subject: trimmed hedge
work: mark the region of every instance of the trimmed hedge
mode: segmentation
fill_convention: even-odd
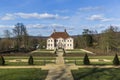
[[[33,57],[31,56],[30,55],[28,62],[29,65],[33,65],[34,63]]]
[[[120,64],[119,59],[117,54],[115,54],[115,56],[113,60],[113,65],[119,65]]]
[[[83,60],[83,64],[86,65],[90,65],[90,62],[87,54],[86,53]]]
[[[0,65],[5,65],[5,61],[3,56],[0,56]]]

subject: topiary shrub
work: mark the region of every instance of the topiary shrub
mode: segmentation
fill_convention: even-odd
[[[5,61],[3,56],[0,56],[0,65],[5,65]]]
[[[83,64],[86,65],[90,65],[90,62],[87,54],[86,53],[83,60]]]
[[[54,54],[57,54],[57,48],[54,52]]]
[[[57,54],[57,51],[55,51],[54,54]]]
[[[119,59],[117,54],[115,54],[115,56],[113,60],[113,65],[119,65],[120,64]]]
[[[34,57],[30,56],[28,62],[29,65],[33,65],[34,63],[33,58]]]
[[[63,56],[66,56],[66,53],[64,47],[63,50]]]

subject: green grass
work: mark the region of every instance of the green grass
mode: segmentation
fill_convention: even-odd
[[[47,70],[36,69],[30,68],[32,69],[0,69],[0,80],[45,80],[46,76],[47,76],[48,72]]]
[[[28,63],[29,62],[10,62],[6,61],[5,64],[5,66],[29,66]],[[34,65],[41,66],[47,64],[52,64],[50,63],[55,64],[55,61],[47,60],[43,60],[41,61],[34,61]]]
[[[90,61],[91,65],[113,65],[112,61],[113,61],[113,57],[115,56],[90,56],[89,59],[98,59],[98,62]],[[71,63],[75,63],[77,65],[83,65],[83,60],[84,56],[82,57],[66,57],[64,58],[66,62],[66,64]],[[103,59],[112,60],[110,62],[103,61]]]
[[[69,51],[82,51],[79,49],[72,49],[70,50],[66,50]]]
[[[5,66],[29,66],[27,62],[6,62]],[[49,64],[46,62],[46,63],[44,61],[40,61],[38,62],[38,61],[36,61],[34,62],[34,65],[37,65],[37,66],[42,66],[42,65]],[[50,62],[49,63],[50,63]],[[52,63],[52,62],[51,63]]]
[[[72,50],[66,50],[66,53],[72,54],[76,54],[74,53],[79,54],[83,54],[87,53],[79,49],[74,49]]]
[[[15,56],[6,56],[4,57],[6,62],[5,64],[8,66],[30,66],[28,65],[28,61],[29,55],[28,57],[18,56],[13,57]],[[33,56],[34,60],[34,65],[39,65],[39,66],[51,63],[55,63],[56,58],[54,57],[38,57],[34,56],[36,57]],[[18,62],[9,62],[9,60],[15,60]],[[27,62],[22,62],[23,59],[27,60]]]
[[[29,57],[19,56],[4,56],[5,60],[9,60],[16,59],[28,59],[30,57],[28,56]]]
[[[56,54],[55,56],[54,51],[50,52],[51,51],[39,51],[41,52],[37,51],[39,52],[33,52],[30,54],[34,56],[38,56],[51,57],[56,57]]]
[[[43,49],[37,49],[37,51],[53,51],[55,50],[51,50]]]
[[[114,56],[89,56],[89,59],[106,59],[113,60]],[[81,60],[85,57],[83,56],[84,57],[81,56],[79,57],[66,57],[63,59],[68,60]],[[119,55],[119,57],[120,57],[120,56]]]
[[[39,52],[32,52],[32,54],[51,54],[52,52],[51,53],[47,51],[41,51]]]
[[[82,57],[66,57],[63,59],[68,60],[82,60],[84,58]]]
[[[18,59],[28,59],[30,57],[28,56],[29,57],[17,56],[5,56],[5,58],[4,56],[5,60],[9,60]],[[33,56],[34,60],[55,60],[57,58],[53,57],[38,57],[34,56],[36,57]]]
[[[77,70],[72,70],[72,75],[73,73],[74,80],[120,80],[120,69],[118,68],[106,68],[108,69],[104,68],[85,68]]]
[[[54,50],[49,50],[39,49],[37,50],[30,53],[30,54],[34,56],[44,56],[55,57],[57,55],[54,54]]]
[[[89,56],[89,58],[94,59],[113,59],[115,57],[113,56]],[[120,56],[119,55],[119,57],[120,57]]]

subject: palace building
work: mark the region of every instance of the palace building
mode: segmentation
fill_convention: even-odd
[[[56,32],[54,29],[54,31],[47,40],[47,49],[53,50],[54,49],[74,49],[74,39],[71,37],[69,35],[66,30],[65,28],[64,32]]]

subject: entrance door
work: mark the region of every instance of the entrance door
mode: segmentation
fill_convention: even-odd
[[[63,45],[60,41],[58,44],[58,49],[62,49],[63,47]]]

